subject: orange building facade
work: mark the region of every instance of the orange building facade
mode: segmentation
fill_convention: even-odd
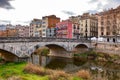
[[[48,28],[51,28],[56,27],[56,23],[60,22],[60,18],[59,18],[54,15],[49,15],[51,16],[47,16],[43,17],[43,19],[46,18],[48,20],[45,22],[48,22]]]
[[[0,32],[0,37],[16,37],[18,33],[19,32],[15,29],[8,29],[3,31],[2,29]]]
[[[56,33],[55,30],[56,24],[60,22],[60,18],[55,16],[56,15],[48,15],[50,16],[46,16],[42,17],[42,37],[55,37]]]

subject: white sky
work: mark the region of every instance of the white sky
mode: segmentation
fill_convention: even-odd
[[[63,10],[66,11],[70,11],[76,13],[76,15],[81,15],[83,13],[88,11],[89,10],[95,10],[100,11],[104,8],[102,7],[105,6],[108,2],[108,0],[93,0],[97,2],[90,3],[91,0],[15,0],[10,2],[11,4],[15,9],[9,10],[5,10],[7,9],[0,8],[0,20],[7,20],[11,21],[12,24],[16,24],[21,23],[25,21],[30,21],[34,18],[36,18],[41,19],[43,15],[44,16],[55,14],[56,16],[61,18],[62,19],[66,19],[71,15],[68,15],[62,12]],[[100,6],[98,6],[99,4],[100,2]]]

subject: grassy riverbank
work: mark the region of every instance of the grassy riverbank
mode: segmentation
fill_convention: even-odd
[[[17,62],[15,63],[9,63],[1,64],[0,67],[0,80],[47,80],[47,76],[42,76],[44,77],[33,74],[24,73],[23,70],[27,63],[25,62]]]
[[[85,77],[87,80],[90,76],[89,72],[83,70],[78,72],[79,73],[75,73],[73,76],[73,74],[69,74],[63,71],[59,70],[54,70],[48,69],[38,66],[32,64],[28,64],[25,62],[17,62],[13,63],[8,63],[0,64],[0,80],[83,80]],[[83,78],[83,79],[81,78],[82,76]]]

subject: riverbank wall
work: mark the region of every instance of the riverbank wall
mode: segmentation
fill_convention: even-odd
[[[120,43],[108,43],[104,42],[106,43],[102,42],[97,43],[99,42],[94,42],[96,43],[92,43],[93,47],[93,50],[97,52],[101,52],[111,54],[116,54],[120,56]]]

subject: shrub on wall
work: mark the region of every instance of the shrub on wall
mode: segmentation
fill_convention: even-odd
[[[49,53],[49,49],[45,48],[41,51],[41,55],[47,56]]]

